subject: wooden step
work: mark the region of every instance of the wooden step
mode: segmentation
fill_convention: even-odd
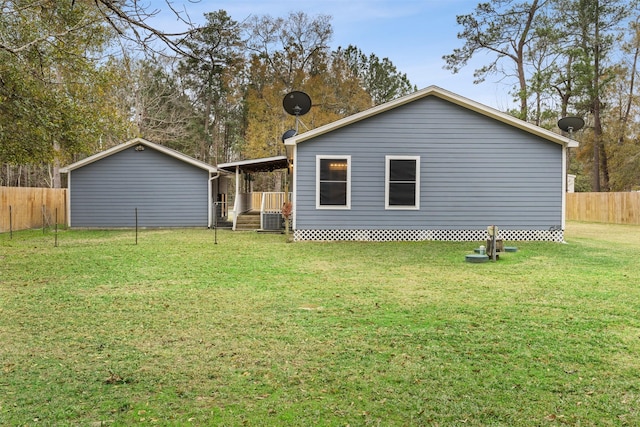
[[[250,212],[248,213],[242,214],[237,218],[236,225],[236,231],[259,230],[261,227],[260,215],[258,211],[257,213]]]

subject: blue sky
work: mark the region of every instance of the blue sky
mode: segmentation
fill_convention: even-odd
[[[456,22],[456,15],[470,13],[477,4],[479,0],[257,0],[170,0],[176,9],[187,11],[193,21],[202,22],[204,12],[224,10],[236,21],[242,21],[252,15],[269,15],[273,17],[285,17],[291,12],[302,11],[311,16],[322,14],[330,15],[334,33],[331,48],[353,44],[367,54],[373,53],[380,58],[386,57],[420,89],[433,84],[503,111],[510,106],[509,87],[499,81],[499,76],[490,77],[485,83],[473,85],[473,70],[489,60],[480,56],[456,75],[444,69],[443,55],[451,53],[454,48],[462,46],[463,42],[456,37],[460,29]],[[168,10],[165,0],[149,0],[154,7],[164,10],[162,15],[156,18],[157,25],[171,27],[177,24],[175,18],[164,12]]]

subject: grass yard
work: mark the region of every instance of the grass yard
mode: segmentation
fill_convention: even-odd
[[[140,424],[170,425],[329,426],[640,426],[640,227],[570,223],[566,235],[568,244],[505,242],[519,249],[494,263],[466,264],[465,257],[478,244],[442,242],[396,243],[287,243],[283,235],[219,231],[217,245],[212,230],[144,230],[136,243],[133,231],[62,231],[55,248],[53,232],[31,231],[0,235],[0,425],[110,426]]]

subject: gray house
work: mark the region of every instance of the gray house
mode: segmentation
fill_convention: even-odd
[[[130,141],[94,155],[63,168],[60,172],[68,174],[69,199],[68,204],[68,225],[72,227],[100,228],[105,227],[132,227],[136,225],[136,209],[138,218],[138,225],[142,227],[210,227],[212,223],[215,197],[221,192],[220,176],[216,168],[168,148],[139,138]]]
[[[286,145],[293,159],[293,218],[294,240],[361,240],[365,241],[430,240],[478,241],[486,238],[488,225],[497,225],[500,239],[563,241],[566,180],[566,148],[578,146],[575,141],[437,87],[432,86],[415,93],[285,140]]]

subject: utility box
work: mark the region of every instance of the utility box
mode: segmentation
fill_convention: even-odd
[[[263,230],[279,230],[283,229],[283,221],[282,217],[280,213],[263,213]]]

